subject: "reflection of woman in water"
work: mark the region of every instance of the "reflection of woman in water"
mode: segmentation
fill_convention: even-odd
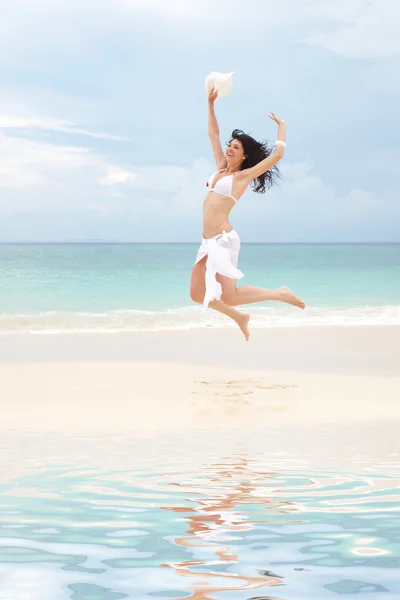
[[[188,523],[187,536],[175,538],[175,544],[188,548],[208,548],[215,551],[217,561],[190,560],[172,564],[162,565],[174,568],[180,575],[193,578],[197,577],[207,581],[193,585],[188,588],[194,593],[189,597],[193,600],[206,600],[210,594],[222,591],[248,590],[261,588],[267,586],[281,585],[283,583],[279,576],[267,571],[258,577],[241,575],[225,571],[192,571],[193,567],[210,564],[233,564],[239,562],[238,557],[229,546],[217,542],[229,540],[229,533],[251,530],[256,522],[265,522],[265,519],[247,521],[245,516],[238,511],[237,506],[263,503],[265,509],[287,514],[292,513],[295,509],[292,502],[284,501],[273,502],[252,494],[257,488],[257,482],[265,481],[271,474],[252,470],[247,459],[241,458],[232,464],[209,465],[214,476],[207,481],[211,484],[217,484],[213,497],[203,498],[195,501],[199,505],[195,508],[185,507],[164,507],[164,509],[179,513],[185,513],[185,519]],[[227,579],[227,586],[208,586],[209,579]],[[175,484],[185,488],[185,484]],[[186,487],[192,487],[189,483]]]
[[[305,309],[305,303],[285,286],[272,290],[251,286],[236,287],[236,280],[244,276],[237,268],[240,245],[240,238],[229,222],[229,215],[233,207],[251,184],[256,193],[263,193],[273,185],[279,173],[276,165],[283,156],[284,152],[286,132],[286,123],[273,113],[268,116],[278,124],[278,136],[274,151],[236,128],[233,132],[225,154],[222,149],[219,134],[219,129],[214,110],[214,103],[219,94],[212,89],[208,96],[209,116],[208,130],[217,168],[217,172],[211,176],[207,183],[208,192],[204,202],[203,223],[203,238],[192,273],[190,292],[192,300],[210,307],[232,318],[239,326],[248,341],[249,337],[248,322],[250,318],[248,314],[239,312],[235,307],[240,305],[272,300],[284,302]]]

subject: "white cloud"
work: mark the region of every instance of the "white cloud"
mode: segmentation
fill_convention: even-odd
[[[0,204],[3,209],[10,210],[32,208],[41,208],[58,202],[53,195],[71,186],[71,195],[77,194],[74,185],[74,178],[79,179],[78,174],[83,174],[86,178],[93,177],[93,171],[98,172],[104,169],[103,162],[86,148],[71,146],[57,146],[51,143],[39,142],[31,139],[14,137],[0,133]],[[40,188],[40,192],[35,192],[30,188]],[[12,190],[20,192],[16,195],[12,194]]]
[[[341,55],[353,58],[381,58],[400,55],[400,13],[398,0],[342,0],[334,2],[323,0],[309,0],[307,13],[313,20],[320,19],[320,28],[328,29],[330,30],[317,32],[307,38],[307,43],[324,47]]]
[[[117,4],[135,10],[158,11],[171,13],[177,16],[186,17],[192,17],[200,14],[204,15],[212,6],[212,3],[208,0],[201,0],[200,3],[195,0],[169,0],[166,2],[163,0],[117,0]],[[218,3],[216,3],[215,7],[218,13]]]
[[[14,189],[16,190],[45,185],[47,182],[46,176],[28,167],[24,167],[16,168],[12,166],[0,166],[0,181],[1,179],[0,189]],[[4,200],[0,202],[0,206],[4,204]]]
[[[108,164],[100,156],[81,148],[67,147],[55,147],[49,144],[36,144],[24,139],[7,140],[0,136],[0,162],[6,155],[7,148],[11,149],[9,161],[0,177],[2,205],[8,216],[6,231],[3,226],[3,239],[17,239],[20,223],[26,221],[25,214],[29,216],[29,239],[54,239],[56,229],[59,239],[100,239],[148,241],[185,241],[198,239],[201,234],[202,203],[206,193],[205,181],[214,167],[207,159],[199,158],[188,168],[162,165],[146,167],[135,165],[128,169],[122,166]],[[283,178],[280,188],[274,188],[263,197],[248,190],[232,213],[232,221],[245,241],[310,241],[393,240],[398,238],[397,224],[400,220],[400,191],[388,190],[379,195],[368,190],[354,188],[340,195],[324,183],[310,163],[282,164]],[[43,218],[47,225],[43,230]]]
[[[244,5],[242,1],[228,0],[220,0],[216,3],[206,0],[171,0],[167,3],[163,0],[118,0],[118,4],[134,11],[152,11],[156,16],[168,13],[178,18],[189,20],[213,17],[209,23],[212,28],[216,18],[224,16],[231,25],[235,22],[253,21],[253,28],[262,22],[264,26],[273,23],[274,28],[293,31],[293,24],[297,25],[298,33],[305,27],[311,32],[304,41],[309,44],[321,46],[342,55],[354,58],[374,58],[398,55],[400,51],[400,13],[398,0],[323,0],[282,0],[278,3],[274,0],[251,0]]]
[[[106,176],[100,180],[101,185],[112,185],[130,183],[130,189],[144,193],[148,192],[160,194],[164,196],[167,194],[171,201],[180,202],[180,198],[197,198],[201,199],[204,195],[206,189],[205,184],[211,171],[215,168],[207,159],[200,157],[194,161],[190,167],[185,167],[170,165],[157,165],[149,166],[133,165],[132,170],[128,171],[118,166],[111,166],[107,168]]]
[[[99,180],[100,185],[111,186],[118,184],[130,182],[134,181],[138,178],[136,174],[116,166],[112,166],[107,168],[106,172],[106,176]]]
[[[127,141],[127,138],[106,133],[89,131],[75,126],[77,124],[66,121],[40,117],[29,117],[13,116],[6,114],[0,114],[0,129],[38,129],[42,130],[62,132],[70,134],[87,136],[97,139],[107,139],[117,141]]]
[[[29,187],[32,183],[36,185],[40,183],[44,184],[49,181],[48,176],[51,172],[65,174],[67,169],[88,165],[88,150],[84,148],[53,145],[22,138],[15,138],[0,133],[0,188],[20,188]]]
[[[282,165],[283,178],[280,188],[274,188],[263,198],[250,193],[246,198],[247,207],[243,204],[240,208],[240,217],[244,219],[246,235],[250,230],[251,223],[251,239],[265,241],[370,241],[399,240],[399,234],[397,224],[400,220],[400,193],[398,189],[386,190],[379,194],[363,189],[355,188],[339,194],[323,182],[309,162]]]
[[[98,154],[86,147],[76,146],[63,146],[22,137],[16,137],[0,132],[0,188],[28,188],[32,185],[45,184],[61,184],[74,187],[73,175],[79,172],[86,173],[85,178],[94,188],[99,185],[103,187],[117,186],[123,184],[129,184],[130,188],[135,190],[168,193],[176,193],[184,189],[196,190],[199,178],[204,186],[206,174],[211,167],[208,161],[199,158],[190,169],[174,166],[158,165],[149,167],[135,166],[131,169],[114,164],[110,164]],[[29,177],[23,175],[29,173]]]
[[[94,210],[105,213],[127,210],[134,214],[148,212],[150,217],[155,207],[168,217],[168,210],[178,207],[182,214],[191,214],[195,206],[200,206],[205,189],[205,182],[212,167],[206,159],[197,159],[190,168],[162,165],[147,167],[133,165],[129,168],[116,164],[110,164],[100,155],[85,147],[73,146],[59,146],[54,144],[21,137],[14,137],[0,132],[0,207],[7,211],[41,211],[50,209],[58,211],[75,209],[83,211]],[[145,207],[141,202],[146,197]]]
[[[250,0],[245,4],[240,0],[157,0],[88,0],[84,3],[74,0],[3,0],[4,7],[0,27],[0,37],[3,47],[13,48],[15,53],[2,54],[1,59],[7,62],[14,59],[14,54],[20,56],[22,38],[25,46],[29,44],[37,51],[65,47],[71,52],[81,52],[89,48],[93,37],[92,16],[96,11],[96,30],[109,32],[110,25],[118,28],[121,24],[135,28],[135,17],[141,14],[151,13],[156,24],[169,15],[178,22],[171,21],[171,26],[186,27],[190,24],[197,29],[199,20],[207,21],[210,30],[220,26],[219,18],[224,18],[230,28],[243,22],[251,23],[253,33],[255,27],[273,25],[268,34],[273,37],[279,27],[279,37],[286,29],[293,37],[293,31],[302,34],[304,26],[309,32],[305,41],[311,44],[322,46],[345,56],[362,58],[397,55],[400,51],[400,39],[397,34],[400,23],[400,13],[397,0],[305,0]]]
[[[388,0],[335,0],[335,2],[331,2],[331,0],[305,0],[303,7],[308,18],[322,18],[337,21],[351,22],[356,21],[359,17],[360,13],[364,12],[368,7],[377,3],[378,2],[384,3]],[[301,6],[301,1],[298,5]]]

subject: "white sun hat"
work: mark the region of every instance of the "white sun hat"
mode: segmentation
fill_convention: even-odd
[[[205,85],[207,93],[209,93],[213,87],[218,91],[218,97],[222,97],[228,95],[232,89],[233,81],[232,77],[235,72],[232,72],[225,74],[217,72],[212,72],[205,78]]]

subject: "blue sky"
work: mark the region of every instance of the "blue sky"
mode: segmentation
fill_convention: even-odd
[[[201,235],[202,203],[207,179],[214,168],[208,141],[204,78],[211,71],[236,71],[233,92],[216,104],[223,142],[237,126],[261,139],[275,140],[277,127],[267,116],[271,110],[287,121],[288,145],[281,167],[284,176],[279,187],[262,196],[248,191],[232,213],[232,222],[244,241],[320,242],[329,241],[400,241],[400,156],[398,107],[400,103],[400,9],[394,0],[246,0],[168,0],[3,0],[0,38],[0,241],[66,241],[93,240],[126,241],[197,241]]]

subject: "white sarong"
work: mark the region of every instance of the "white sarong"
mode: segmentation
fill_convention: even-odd
[[[240,237],[234,229],[228,232],[223,232],[209,239],[202,238],[202,242],[197,254],[195,265],[203,258],[207,255],[205,279],[205,284],[206,290],[203,305],[207,307],[212,300],[220,300],[222,293],[222,287],[216,278],[217,273],[223,276],[234,279],[240,279],[245,275],[237,268],[240,246]]]

